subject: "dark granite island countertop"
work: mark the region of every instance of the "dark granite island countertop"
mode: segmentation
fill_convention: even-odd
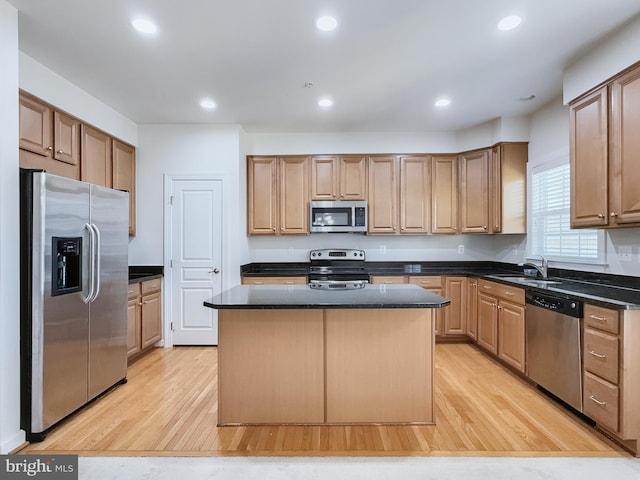
[[[307,285],[245,285],[237,286],[223,292],[204,302],[205,306],[216,309],[368,309],[375,308],[386,309],[409,308],[440,308],[449,305],[450,301],[416,285],[406,284],[398,285],[367,285],[363,288],[350,290],[323,290],[311,288]]]

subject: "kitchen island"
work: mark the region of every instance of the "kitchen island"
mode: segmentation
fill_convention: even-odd
[[[433,364],[434,342],[433,309],[447,306],[450,301],[414,285],[369,285],[355,290],[317,290],[305,285],[277,285],[271,286],[237,286],[203,302],[206,307],[219,309],[218,386],[218,425],[259,424],[360,424],[364,423],[433,424]]]

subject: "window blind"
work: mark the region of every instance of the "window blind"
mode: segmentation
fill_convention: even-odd
[[[598,230],[570,229],[570,178],[569,163],[532,173],[532,236],[531,251],[553,259],[565,261],[600,261],[599,237]]]

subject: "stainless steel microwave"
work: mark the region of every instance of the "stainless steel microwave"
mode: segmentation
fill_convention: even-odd
[[[313,201],[309,203],[310,233],[367,233],[367,201]]]

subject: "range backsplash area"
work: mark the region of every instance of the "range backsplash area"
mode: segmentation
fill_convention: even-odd
[[[314,234],[307,236],[254,236],[248,238],[250,262],[307,262],[309,250],[325,248],[348,248],[365,250],[368,261],[476,261],[489,260],[510,263],[520,263],[527,254],[527,235],[419,235],[413,236],[346,234]],[[584,271],[634,276],[640,276],[640,228],[632,228],[603,231],[606,260],[605,264],[584,264],[549,262],[553,267]]]

